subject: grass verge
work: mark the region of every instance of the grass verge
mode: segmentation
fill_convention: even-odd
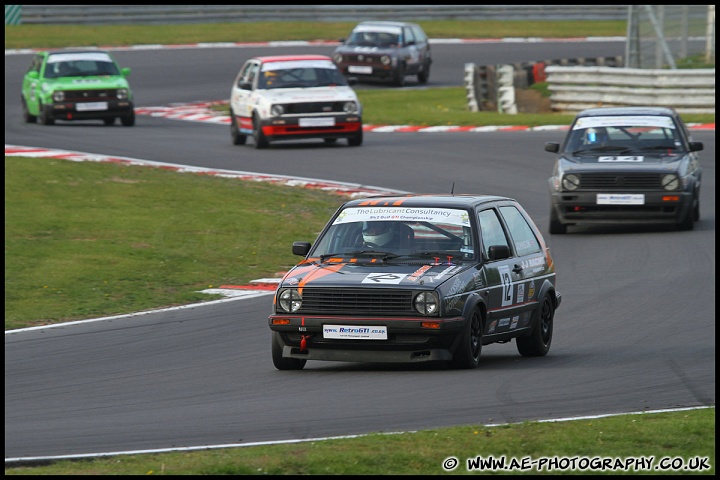
[[[303,442],[293,444],[258,446],[199,451],[117,456],[77,461],[64,460],[43,466],[6,466],[5,475],[356,475],[394,475],[483,474],[696,474],[715,475],[715,408],[687,411],[633,415],[548,423],[528,422],[497,427],[467,426],[428,430],[402,434],[375,434],[354,438]],[[479,468],[478,457],[516,463],[517,469]],[[443,466],[452,464],[451,456],[458,460],[457,467],[448,471]]]
[[[150,25],[5,25],[5,49],[38,48],[64,48],[70,46],[94,46],[99,47],[150,44],[182,44],[226,42],[303,41],[325,40],[335,41],[348,35],[357,22],[249,22],[237,23]],[[454,38],[552,37],[557,38],[580,38],[594,36],[626,36],[626,21],[493,21],[433,20],[428,21],[417,21],[431,39]]]
[[[283,187],[266,183],[177,173],[155,168],[109,164],[77,163],[61,160],[5,157],[5,330],[9,329],[132,312],[167,306],[194,303],[215,298],[197,291],[225,284],[244,284],[253,279],[271,277],[297,263],[297,258],[289,251],[292,241],[304,238],[311,242],[344,199],[338,195],[317,190]]]

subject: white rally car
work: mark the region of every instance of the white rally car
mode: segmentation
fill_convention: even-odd
[[[245,145],[248,135],[253,137],[256,148],[266,148],[271,141],[313,138],[321,138],[327,143],[334,143],[339,138],[345,138],[350,146],[360,146],[363,140],[362,109],[355,93],[348,82],[354,83],[353,79],[347,81],[328,56],[312,55],[263,56],[250,59],[243,65],[232,86],[230,102],[231,134],[233,145]]]

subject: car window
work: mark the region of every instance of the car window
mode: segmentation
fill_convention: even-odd
[[[418,26],[411,26],[415,38],[418,43],[424,43],[428,40],[423,30]]]
[[[516,207],[512,206],[502,206],[500,211],[507,225],[514,244],[515,249],[517,256],[522,256],[541,251],[540,245],[532,229],[524,217]]]
[[[28,73],[32,71],[40,72],[43,60],[43,55],[36,55],[33,59],[27,71]]]
[[[363,25],[355,28],[351,33],[345,45],[354,46],[374,47],[389,48],[396,47],[401,45],[403,39],[401,37],[402,31],[399,27],[389,26],[367,25]]]
[[[486,256],[489,256],[489,247],[497,245],[504,246],[509,246],[503,227],[494,209],[489,209],[479,212],[478,217],[484,252]]]
[[[579,118],[573,126],[568,138],[565,149],[569,152],[579,153],[606,152],[613,150],[625,153],[641,152],[645,151],[678,150],[683,148],[682,137],[671,117],[637,115],[639,116],[623,116],[591,117]]]
[[[356,254],[362,251],[367,251],[370,243],[384,252],[427,258],[434,256],[444,258],[448,256],[457,259],[469,260],[475,258],[472,227],[466,210],[438,208],[425,208],[405,209],[401,207],[387,207],[361,208],[351,207],[341,212],[317,242],[313,250],[313,255],[333,255]]]
[[[409,44],[412,42],[417,42],[417,40],[415,37],[413,30],[409,27],[404,27],[406,28],[403,28],[404,37],[404,42],[405,44]]]
[[[55,78],[77,76],[118,75],[120,75],[120,71],[109,54],[102,52],[95,52],[89,53],[85,52],[79,53],[67,52],[69,53],[56,53],[48,56],[47,63],[45,68],[44,77],[50,79]]]
[[[347,85],[347,81],[331,61],[307,61],[305,62],[277,62],[264,65],[258,81],[258,88],[263,89],[292,88],[308,88],[313,87]]]

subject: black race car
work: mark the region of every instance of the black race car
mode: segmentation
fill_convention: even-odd
[[[555,266],[541,233],[523,208],[513,199],[495,196],[437,195],[409,195],[352,200],[341,206],[321,232],[315,243],[294,242],[292,252],[306,257],[285,275],[276,291],[269,326],[272,331],[272,359],[276,368],[282,370],[302,369],[308,360],[397,363],[446,362],[457,368],[478,367],[482,345],[515,339],[519,353],[524,356],[543,356],[548,353],[552,338],[554,314],[562,299],[555,286]]]
[[[691,230],[700,217],[700,192],[702,172],[697,152],[703,149],[703,143],[694,141],[680,116],[673,109],[657,107],[617,107],[613,108],[594,108],[580,112],[574,120],[562,145],[550,142],[545,145],[545,151],[559,154],[549,181],[551,205],[549,230],[551,234],[565,234],[569,225],[580,224],[671,224],[682,230]]]
[[[343,74],[349,77],[355,77],[360,81],[379,81],[392,83],[398,86],[404,86],[407,75],[416,75],[419,83],[424,84],[428,81],[432,60],[429,39],[421,27],[415,23],[383,21],[366,21],[356,25],[347,39],[341,39],[342,44],[333,51],[333,60]]]

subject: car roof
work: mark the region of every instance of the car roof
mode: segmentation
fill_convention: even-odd
[[[263,63],[275,62],[292,61],[302,61],[306,60],[310,61],[315,60],[323,60],[332,61],[329,56],[314,54],[302,54],[298,55],[288,55],[266,56],[262,56],[254,57],[255,60],[258,60]]]
[[[416,24],[407,22],[391,21],[364,21],[355,26],[370,26],[372,25],[389,27],[388,26],[398,27],[409,26],[419,26]]]
[[[109,54],[109,52],[105,50],[93,49],[69,49],[65,50],[58,50],[45,52],[48,56],[52,55],[65,54],[94,54],[98,53]]]
[[[673,109],[664,107],[649,107],[601,107],[588,109],[584,110],[577,114],[577,117],[608,116],[637,115],[675,116],[676,113]]]
[[[406,195],[384,196],[375,196],[352,200],[345,203],[344,207],[379,206],[427,207],[448,208],[462,208],[462,209],[496,201],[515,201],[514,199],[506,197],[491,195],[465,194],[408,194]]]

